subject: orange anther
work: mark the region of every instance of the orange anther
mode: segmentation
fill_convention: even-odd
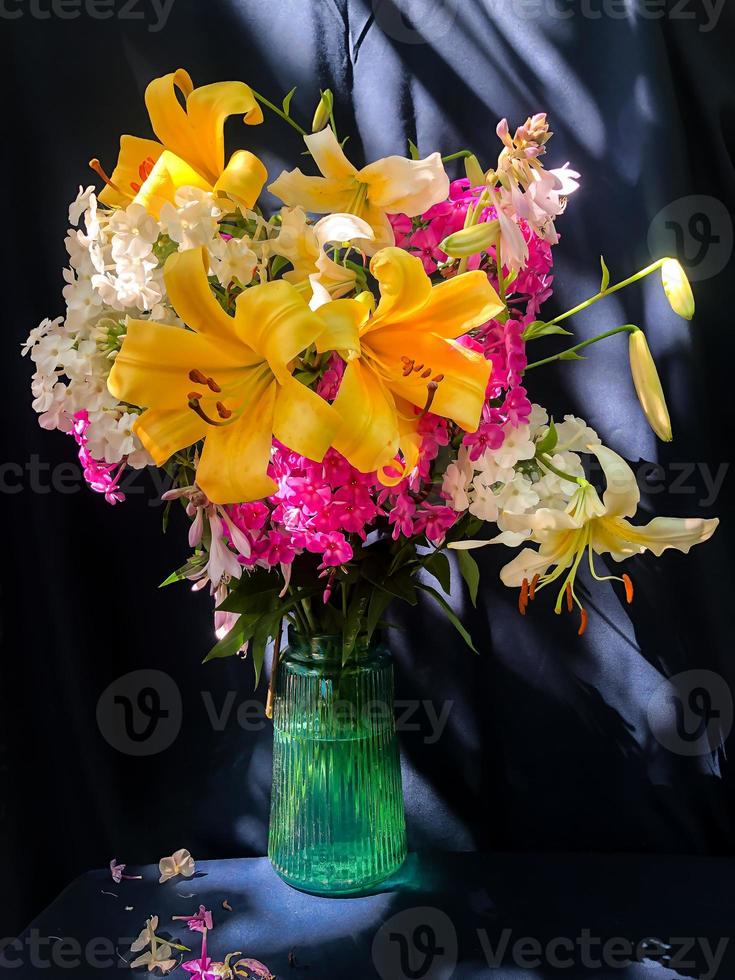
[[[540,577],[538,573],[534,575],[534,576],[530,584],[529,589],[529,598],[532,602],[535,598],[535,593]]]
[[[571,583],[567,583],[565,591],[566,597],[567,611],[571,614],[573,607],[573,600]]]
[[[632,603],[634,596],[634,588],[632,580],[626,572],[622,577],[625,588],[626,600],[628,604]]]
[[[580,611],[580,626],[578,632],[578,636],[582,636],[585,632],[587,627],[588,621],[588,616],[586,611],[583,607]]]

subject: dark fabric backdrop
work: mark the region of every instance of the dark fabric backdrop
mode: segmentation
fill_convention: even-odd
[[[548,110],[555,134],[548,160],[580,169],[584,180],[560,225],[555,304],[573,304],[596,289],[600,251],[619,279],[674,247],[673,233],[651,221],[668,204],[683,227],[692,213],[734,212],[732,49],[735,9],[727,3],[714,25],[707,5],[589,0],[584,4],[465,0],[176,0],[163,28],[151,5],[114,2],[112,19],[94,19],[95,8],[7,2],[0,14],[3,74],[2,395],[3,410],[2,699],[0,734],[3,929],[16,930],[73,876],[112,858],[147,863],[186,845],[198,858],[264,854],[266,846],[271,733],[255,712],[237,720],[236,709],[252,697],[250,668],[236,661],[199,666],[211,639],[210,602],[181,588],[155,588],[186,553],[184,525],[176,519],[164,538],[153,484],[141,477],[126,504],[113,509],[74,479],[74,444],[61,434],[41,432],[29,404],[30,363],[19,359],[19,344],[42,317],[60,314],[67,203],[89,179],[86,162],[94,154],[111,165],[120,133],[149,135],[142,94],[150,78],[185,65],[197,83],[240,78],[277,101],[295,84],[294,112],[309,120],[321,85],[334,88],[341,131],[351,134],[350,153],[356,161],[404,151],[410,136],[424,152],[472,147],[488,165],[497,154],[496,121],[506,115],[515,126],[535,111]],[[581,337],[629,321],[646,325],[669,398],[676,440],[657,445],[636,405],[623,338],[593,349],[585,366],[566,364],[532,377],[532,393],[557,413],[584,413],[606,443],[632,461],[655,462],[642,514],[718,514],[724,521],[714,541],[687,557],[676,554],[630,562],[637,589],[635,605],[625,608],[617,591],[596,586],[589,595],[590,627],[581,641],[570,618],[556,618],[541,599],[523,621],[496,575],[507,554],[481,552],[484,575],[477,612],[455,591],[481,653],[470,654],[432,608],[395,612],[409,629],[394,636],[400,698],[418,702],[401,735],[411,847],[733,853],[734,782],[726,750],[690,758],[661,746],[647,723],[647,706],[664,678],[691,668],[708,669],[733,686],[732,478],[728,475],[714,501],[703,480],[732,458],[732,261],[722,234],[705,257],[707,276],[696,284],[698,315],[691,326],[671,314],[657,281],[610,300],[576,321]],[[170,746],[146,758],[118,752],[107,721],[97,722],[97,700],[111,682],[138,668],[165,671],[181,693],[181,731]],[[274,174],[299,162],[300,138],[271,116],[264,126],[243,133]],[[432,713],[449,712],[445,729],[434,739]],[[717,199],[697,208],[680,200],[692,194]],[[210,719],[230,707],[223,728]],[[682,478],[683,463],[697,463],[695,473]]]

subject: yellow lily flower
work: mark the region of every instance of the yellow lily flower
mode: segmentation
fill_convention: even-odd
[[[108,389],[119,399],[146,409],[134,425],[134,430],[159,467],[178,450],[205,440],[197,472],[197,483],[212,502],[220,504],[257,500],[275,491],[275,483],[267,474],[273,435],[292,450],[318,462],[322,459],[339,427],[339,416],[323,399],[292,377],[290,363],[313,342],[324,326],[294,287],[282,281],[250,287],[238,296],[234,318],[224,312],[211,292],[207,276],[208,258],[205,248],[171,254],[164,269],[166,289],[176,312],[190,329],[148,321],[128,320],[126,336],[108,379]]]
[[[373,257],[369,270],[379,282],[381,298],[372,315],[370,305],[355,299],[336,300],[318,308],[326,329],[317,340],[318,351],[338,350],[348,362],[334,406],[344,422],[332,445],[363,473],[377,470],[383,483],[396,482],[415,465],[418,451],[417,424],[422,410],[451,419],[468,432],[477,430],[492,365],[480,354],[460,345],[455,339],[499,314],[505,307],[483,272],[468,272],[433,287],[419,259],[396,247],[384,248]],[[399,447],[405,459],[402,467],[394,462]],[[398,472],[397,478],[384,473],[386,466]]]
[[[517,545],[519,535],[540,546],[538,550],[525,548],[501,570],[500,577],[506,586],[521,588],[520,609],[524,614],[527,603],[539,589],[561,580],[554,611],[560,613],[565,599],[569,612],[575,603],[581,611],[580,635],[585,631],[588,616],[574,590],[575,578],[582,559],[587,555],[591,574],[597,581],[616,580],[624,584],[628,603],[633,599],[633,585],[629,575],[599,576],[594,567],[593,554],[609,554],[616,562],[649,551],[658,556],[671,547],[687,554],[694,545],[708,541],[720,522],[716,519],[656,517],[644,526],[635,526],[625,519],[635,515],[641,497],[634,472],[619,455],[603,445],[590,445],[587,450],[596,455],[601,464],[607,486],[601,499],[593,486],[584,479],[564,510],[542,508],[531,514],[503,514],[503,533],[490,541],[467,541],[451,543],[449,547],[457,550],[474,548],[494,543]]]
[[[263,122],[262,112],[249,86],[239,82],[220,82],[194,88],[191,77],[183,68],[177,71],[153,80],[146,89],[145,100],[153,130],[159,141],[126,135],[121,136],[119,159],[110,178],[95,158],[90,164],[107,184],[99,196],[100,202],[112,207],[125,207],[133,201],[141,204],[156,217],[165,201],[173,203],[176,190],[183,186],[191,186],[230,197],[243,208],[252,208],[267,178],[267,169],[254,154],[245,150],[236,151],[225,166],[224,123],[229,115],[242,114],[247,125]],[[177,88],[185,100],[185,107],[178,101]]]
[[[398,156],[391,156],[374,162],[359,170],[347,158],[332,129],[328,126],[323,131],[304,136],[304,140],[322,176],[306,176],[298,169],[284,172],[267,188],[289,206],[299,206],[316,214],[349,213],[365,220],[373,229],[374,239],[361,242],[360,247],[370,254],[387,245],[394,245],[395,239],[386,214],[401,213],[411,216],[419,215],[448,197],[449,183],[439,152],[421,160],[411,160]]]

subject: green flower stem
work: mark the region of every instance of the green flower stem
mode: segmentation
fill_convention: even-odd
[[[587,484],[586,478],[574,476],[563,471],[553,465],[547,455],[542,453],[536,457],[537,461],[546,469],[568,482],[577,484],[582,487]]]
[[[662,267],[666,259],[661,259],[625,280],[612,286],[608,286],[605,290],[602,290],[592,297],[570,310],[548,322],[556,324],[582,311],[601,299],[614,293],[640,280],[656,271]]]
[[[307,131],[300,126],[300,125],[281,109],[275,105],[262,95],[251,89],[253,95],[257,100],[276,114],[295,129],[301,136],[307,136]]]
[[[469,157],[473,155],[471,151],[467,150],[462,150],[455,153],[442,157],[442,162],[445,163],[450,162],[457,159],[464,159]]]
[[[623,332],[632,333],[640,329],[637,325],[628,324],[613,329],[596,336],[548,357],[531,363],[526,366],[525,371],[566,358],[570,355],[592,344],[612,336]]]

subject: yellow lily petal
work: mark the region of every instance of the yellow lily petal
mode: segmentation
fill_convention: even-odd
[[[334,447],[362,472],[368,473],[388,464],[395,456],[399,447],[399,433],[394,399],[371,370],[365,368],[359,360],[352,360],[347,365],[334,406],[341,418],[342,425],[333,442]]]
[[[227,116],[237,113],[256,121],[260,110],[250,88],[242,82],[220,82],[194,89],[191,78],[186,71],[180,69],[175,72],[153,80],[146,89],[145,98],[153,129],[159,139],[166,147],[185,160],[213,185],[224,169],[224,124]],[[182,107],[176,93],[178,87],[186,100],[186,108]]]
[[[197,483],[212,502],[222,504],[252,501],[273,494],[277,484],[266,474],[270,457],[277,388],[275,381],[266,378],[251,386],[248,403],[241,417],[231,424],[219,427],[209,427],[197,473]]]
[[[431,290],[429,299],[416,322],[417,329],[427,330],[444,337],[453,339],[467,333],[472,329],[498,316],[506,308],[484,273],[478,270],[460,275],[434,286]]]
[[[290,376],[279,388],[276,399],[273,433],[277,439],[293,451],[314,461],[321,462],[341,424],[341,420],[335,409],[316,393]]]
[[[191,331],[151,321],[128,320],[126,336],[108,377],[108,389],[116,398],[134,405],[150,408],[187,410],[188,393],[194,390],[206,391],[189,378],[189,371],[198,370],[209,376],[215,376],[222,387],[240,380],[243,367],[226,357],[220,347]]]
[[[328,350],[343,351],[359,353],[360,349],[359,335],[361,326],[368,316],[368,311],[364,304],[354,299],[339,299],[321,306],[318,311],[318,315],[323,323],[323,328],[316,340],[317,351],[321,353]]]
[[[434,153],[425,159],[413,160],[398,156],[392,156],[373,162],[358,172],[357,179],[368,185],[368,196],[372,205],[390,213],[403,213],[412,217],[423,213],[448,197],[450,184],[439,153]]]
[[[309,211],[317,213],[348,212],[355,195],[355,183],[351,178],[337,179],[305,175],[297,168],[290,172],[284,171],[268,186],[268,190],[288,206],[300,206]]]
[[[171,151],[165,150],[159,157],[150,173],[135,196],[135,202],[140,204],[157,219],[164,203],[175,204],[175,191],[184,186],[194,186],[206,191],[211,191],[211,185],[183,160]]]
[[[263,121],[262,111],[249,86],[240,81],[226,81],[206,85],[196,88],[187,99],[187,114],[193,132],[197,141],[200,155],[214,183],[224,168],[225,156],[224,133],[224,125],[227,118],[235,114],[241,115],[247,124],[256,124]]]
[[[431,406],[431,412],[453,420],[467,432],[474,432],[478,427],[492,365],[480,354],[437,335],[413,330],[407,327],[402,329],[380,330],[363,336],[363,350],[377,359],[383,370],[391,375],[386,382],[392,391],[420,409],[426,405],[429,392],[428,385],[433,378],[441,376]],[[415,372],[404,377],[401,356],[408,357],[432,372],[426,379],[420,376],[422,372]]]
[[[358,170],[348,160],[331,127],[327,127],[319,132],[304,136],[304,140],[318,168],[324,177],[331,178],[354,178]]]
[[[224,355],[244,366],[251,366],[263,360],[257,354],[247,351],[238,336],[235,320],[224,311],[211,292],[207,275],[209,264],[208,254],[205,248],[198,248],[170,254],[164,269],[165,285],[172,304],[177,314],[190,328],[217,345]]]
[[[379,468],[377,472],[379,481],[385,486],[394,486],[401,482],[417,465],[419,457],[421,438],[418,429],[419,416],[414,407],[396,398],[396,405],[399,434],[399,448],[404,460],[400,462],[393,460],[386,466]]]
[[[226,194],[242,207],[249,209],[253,207],[268,177],[267,169],[257,156],[246,150],[239,150],[234,153],[214,186],[215,193]]]
[[[364,332],[371,332],[386,322],[396,323],[405,320],[417,318],[417,312],[425,307],[429,299],[432,288],[431,282],[424,270],[420,259],[399,248],[389,247],[381,250],[375,254],[370,263],[370,271],[379,283],[381,297],[374,315]]]
[[[144,182],[149,169],[158,159],[165,149],[161,144],[153,140],[123,134],[120,140],[120,148],[118,160],[110,178],[115,187],[106,185],[97,196],[100,202],[109,207],[127,207],[130,203]]]
[[[275,281],[245,290],[237,299],[234,322],[238,337],[268,363],[279,382],[284,383],[291,375],[289,364],[293,358],[312,344],[323,328],[321,320],[309,308],[307,301],[295,287],[284,281]]]
[[[156,409],[147,409],[134,423],[133,430],[158,467],[162,466],[175,452],[194,444],[206,435],[210,427],[192,411],[187,408],[183,410],[175,409],[166,410]]]

